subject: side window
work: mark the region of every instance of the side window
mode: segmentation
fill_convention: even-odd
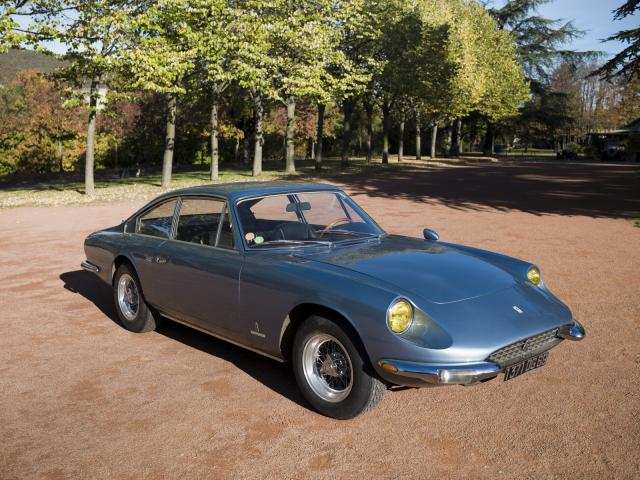
[[[223,248],[232,249],[234,248],[234,243],[232,230],[232,226],[230,222],[229,208],[226,208],[223,217],[223,222],[217,247]]]
[[[163,238],[169,238],[171,230],[172,221],[177,200],[175,199],[164,203],[154,208],[137,218],[135,231],[136,233]]]
[[[225,205],[224,201],[216,199],[195,199],[183,198],[179,216],[178,224],[176,234],[176,239],[183,241],[205,245],[215,246],[219,222]]]

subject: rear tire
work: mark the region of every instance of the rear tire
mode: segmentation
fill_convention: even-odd
[[[321,414],[338,419],[351,419],[372,409],[381,401],[386,388],[383,383],[366,372],[368,361],[364,352],[356,341],[336,323],[326,318],[314,315],[309,317],[299,328],[294,339],[292,357],[294,373],[299,387],[306,400]]]
[[[117,312],[120,324],[126,329],[132,332],[139,333],[151,331],[156,329],[160,322],[160,316],[152,308],[148,306],[144,299],[139,279],[130,264],[124,263],[118,268],[114,277],[113,290],[115,307]]]

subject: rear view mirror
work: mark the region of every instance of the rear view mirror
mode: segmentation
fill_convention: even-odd
[[[289,203],[286,208],[287,213],[288,212],[305,211],[311,210],[311,206],[309,202],[301,202],[297,203]]]

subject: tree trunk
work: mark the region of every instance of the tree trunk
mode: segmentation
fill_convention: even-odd
[[[58,138],[58,148],[57,157],[60,175],[64,174],[63,159],[63,146],[61,138]]]
[[[254,155],[253,164],[253,170],[252,172],[253,176],[259,176],[262,172],[262,148],[264,143],[263,130],[263,107],[261,94],[257,92],[253,92],[254,113],[255,121]]]
[[[237,164],[239,156],[240,142],[240,140],[238,136],[237,135],[235,139],[234,152],[234,163],[236,163]]]
[[[416,145],[415,156],[416,160],[421,160],[421,131],[420,118],[420,114],[419,110],[416,109],[415,115],[416,129]]]
[[[369,164],[371,163],[373,155],[373,105],[369,98],[365,98],[364,103],[364,107],[366,112],[367,122],[366,145],[366,163]]]
[[[248,130],[244,132],[243,145],[243,164],[245,165],[249,165],[250,153],[250,133]]]
[[[390,113],[391,107],[390,102],[385,100],[382,107],[383,115],[383,141],[382,164],[389,164],[389,141],[390,119]]]
[[[322,163],[323,143],[324,113],[325,115],[325,105],[319,102],[318,107],[317,130],[316,141],[317,139],[317,146],[315,154],[315,169],[320,171]]]
[[[214,87],[214,89],[211,107],[211,135],[210,139],[211,143],[211,154],[210,177],[211,180],[217,180],[219,177],[219,147],[218,143],[219,127],[218,111],[219,105],[219,98],[217,92]]]
[[[119,152],[119,143],[117,139],[114,146],[115,152],[114,167],[117,171],[118,168]]]
[[[434,122],[432,126],[431,137],[430,159],[435,159],[436,155],[437,136],[438,126],[436,122]]]
[[[445,143],[444,148],[445,154],[447,157],[450,152],[452,144],[452,128],[453,130],[452,124],[449,124],[446,128],[446,132]]]
[[[461,142],[460,138],[462,134],[462,120],[463,119],[459,118],[451,122],[451,147],[449,151],[449,155],[453,157],[459,157],[462,150]]]
[[[460,152],[460,130],[461,120],[457,119],[452,122],[451,127],[451,140],[449,152],[449,156],[459,156]]]
[[[351,137],[351,119],[354,106],[354,99],[348,99],[343,101],[343,131],[341,155],[341,167],[347,167],[349,163],[349,149]]]
[[[495,136],[493,123],[487,122],[487,130],[485,134],[483,149],[483,153],[486,155],[494,155],[495,153],[494,142]]]
[[[95,148],[95,133],[97,110],[97,90],[100,80],[100,76],[94,76],[91,82],[89,96],[89,104],[90,108],[88,117],[87,130],[87,138],[85,164],[85,194],[91,197],[94,193],[94,170],[95,160],[94,156]]]
[[[289,96],[286,101],[287,111],[286,140],[286,173],[295,173],[295,141],[294,137],[295,131],[295,107],[296,105],[294,96]]]
[[[171,181],[172,171],[172,166],[175,143],[175,127],[177,106],[175,94],[169,94],[167,97],[167,107],[166,128],[165,147],[163,159],[162,178],[161,184],[163,188],[169,187]]]
[[[310,137],[308,140],[308,144],[309,150],[308,148],[309,156],[306,158],[310,159],[314,159],[315,155],[315,141],[314,139]]]
[[[398,162],[402,162],[403,160],[404,133],[405,128],[406,114],[403,109],[400,113],[399,133],[398,146]]]

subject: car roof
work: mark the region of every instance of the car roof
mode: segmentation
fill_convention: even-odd
[[[207,195],[227,197],[232,202],[237,200],[256,196],[293,193],[299,193],[313,191],[341,191],[337,187],[330,185],[315,183],[306,183],[283,181],[255,181],[253,182],[223,183],[198,186],[175,190],[162,195],[162,198],[189,195]]]

